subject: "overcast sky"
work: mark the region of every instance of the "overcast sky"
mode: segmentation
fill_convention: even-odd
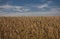
[[[29,15],[27,16],[32,15],[38,15],[36,16],[41,15],[39,16],[48,15],[60,15],[60,0],[0,0],[0,16],[14,16],[25,15]]]

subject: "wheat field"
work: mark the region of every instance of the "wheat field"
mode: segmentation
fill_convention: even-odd
[[[22,16],[23,17],[0,17],[0,39],[60,39],[60,17],[58,16],[39,16],[33,17],[35,16],[31,17],[28,17],[30,16],[26,17]]]

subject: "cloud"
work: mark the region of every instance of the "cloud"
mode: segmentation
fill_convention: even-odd
[[[40,9],[47,8],[54,2],[52,1],[47,1],[46,3],[35,5],[32,6],[38,8]],[[45,1],[47,0],[43,0]]]
[[[0,13],[1,11],[5,12],[3,11],[9,12],[10,11],[11,12],[26,12],[30,10],[31,9],[26,8],[23,6],[16,6],[8,5],[9,4],[0,6]],[[9,10],[9,11],[8,11],[8,10]]]
[[[47,1],[49,2],[42,4],[38,5],[34,5],[30,6],[32,5],[28,6],[16,6],[8,5],[8,4],[0,6],[0,16],[25,16],[23,15],[28,16],[37,16],[50,15],[60,15],[60,7],[55,6],[51,6],[49,5],[53,2],[51,1]],[[49,9],[50,10],[47,9],[48,7]],[[46,10],[47,10],[47,11],[46,12]],[[22,14],[22,12],[23,12],[23,13]]]
[[[35,5],[31,6],[34,7],[39,8],[39,9],[48,7],[48,4],[47,3],[43,3],[45,4]]]
[[[43,8],[48,7],[48,4],[42,4],[44,5],[35,6],[38,8]]]
[[[59,16],[60,14],[60,8],[56,7],[58,8],[51,8],[49,11],[45,12],[39,12],[41,11],[37,12],[28,12],[18,13],[20,12],[16,13],[11,13],[5,14],[7,13],[1,14],[0,15],[1,16]]]
[[[14,6],[8,5],[4,5],[0,6],[0,8],[12,8]]]

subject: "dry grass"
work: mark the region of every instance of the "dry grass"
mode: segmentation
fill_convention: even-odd
[[[42,17],[0,17],[0,39],[60,39],[60,17],[44,17],[40,16]]]

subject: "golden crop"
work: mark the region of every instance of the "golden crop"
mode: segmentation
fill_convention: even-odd
[[[37,16],[35,17],[0,17],[0,39],[60,39],[60,17],[54,16],[56,17],[52,16],[50,17],[48,16],[44,16],[46,17],[40,16],[41,17]]]

